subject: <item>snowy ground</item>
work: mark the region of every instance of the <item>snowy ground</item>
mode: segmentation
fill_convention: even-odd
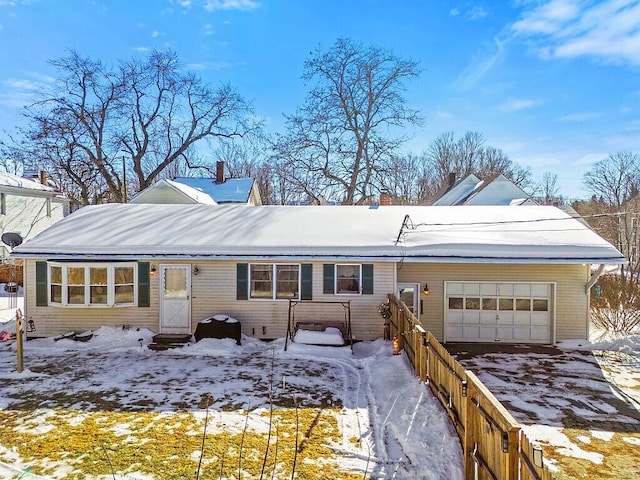
[[[231,340],[205,340],[178,351],[152,352],[146,348],[152,332],[103,328],[88,343],[49,339],[33,340],[25,343],[25,373],[15,374],[15,342],[0,343],[0,425],[0,478],[17,478],[28,466],[45,477],[26,474],[20,478],[88,478],[117,479],[192,478],[165,472],[155,474],[123,454],[126,444],[153,445],[157,450],[151,466],[160,468],[164,463],[156,457],[166,452],[144,435],[158,435],[148,425],[136,432],[130,415],[107,421],[106,414],[157,415],[150,421],[164,429],[184,428],[190,437],[201,439],[207,409],[200,408],[205,394],[212,394],[208,435],[210,444],[243,431],[246,421],[248,429],[260,435],[266,446],[270,385],[277,412],[294,412],[294,396],[302,416],[306,410],[335,419],[336,431],[313,443],[310,422],[298,462],[316,467],[308,478],[325,479],[328,466],[337,464],[342,478],[362,478],[364,471],[371,478],[422,479],[451,479],[463,476],[460,444],[445,415],[427,387],[414,378],[404,356],[391,356],[391,346],[383,341],[356,343],[353,355],[349,349],[293,344],[284,353],[282,340],[268,344],[245,337],[240,348]],[[556,470],[559,479],[596,478],[603,479],[640,478],[640,335],[614,339],[562,342],[558,348],[542,347],[460,345],[457,355],[466,367],[472,369],[523,425],[528,436],[544,446],[545,462]],[[76,432],[57,432],[62,424],[78,427],[90,423],[106,422],[115,433],[107,446],[115,464],[96,474],[79,473],[91,460],[88,446],[73,450],[71,441]],[[15,310],[0,283],[0,330],[15,332]],[[225,477],[211,472],[214,454],[205,444],[205,465],[200,478],[237,478],[237,470]],[[178,453],[196,466],[200,448]],[[290,478],[286,470],[271,470],[267,478]],[[59,459],[45,446],[48,441],[65,454]],[[170,471],[176,470],[176,456],[167,459]],[[271,456],[275,442],[272,438],[269,448]],[[118,454],[127,461],[118,465]],[[245,467],[243,478],[252,478]],[[42,440],[29,442],[29,435]]]
[[[640,478],[640,361],[640,334],[612,340],[561,342],[557,348],[495,345],[478,347],[469,345],[449,347],[463,365],[478,375],[481,380],[523,425],[523,429],[529,437],[543,445],[547,464],[564,478]]]
[[[353,354],[348,347],[322,347],[292,343],[284,353],[282,340],[266,343],[246,337],[238,348],[233,340],[205,339],[182,349],[157,353],[146,348],[153,334],[147,330],[102,328],[87,342],[47,339],[31,340],[25,344],[25,373],[15,374],[15,342],[0,343],[0,374],[4,377],[0,398],[0,461],[17,469],[32,468],[32,472],[52,479],[73,478],[114,478],[145,479],[192,478],[200,455],[205,415],[209,418],[201,478],[220,478],[226,452],[225,478],[237,478],[236,464],[231,461],[234,446],[212,452],[228,439],[239,437],[245,426],[264,443],[269,431],[270,392],[282,436],[279,451],[273,431],[265,478],[290,478],[292,452],[283,452],[288,418],[298,404],[301,431],[296,473],[312,465],[303,478],[325,479],[328,471],[336,478],[375,478],[416,479],[453,479],[462,477],[462,455],[458,438],[441,406],[424,384],[414,377],[404,356],[393,356],[391,344],[381,340],[355,344]],[[186,436],[168,459],[160,458],[180,429]],[[249,473],[250,446],[243,447],[247,457],[241,478],[261,478]],[[152,425],[161,425],[175,434],[154,444],[161,436]],[[146,445],[155,445],[148,462],[139,461]],[[190,475],[177,474],[184,460]],[[266,448],[259,448],[257,464],[261,465]],[[211,395],[210,408],[202,408],[207,394]],[[314,419],[306,424],[303,415],[313,413]],[[254,437],[241,435],[247,446]],[[107,470],[96,471],[98,463]],[[137,448],[129,452],[132,442]]]

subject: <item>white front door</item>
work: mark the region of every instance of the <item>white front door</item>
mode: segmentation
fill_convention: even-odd
[[[420,285],[416,283],[398,283],[398,289],[397,294],[399,299],[403,302],[419,321],[420,318],[419,297]]]
[[[160,333],[191,333],[191,323],[190,306],[191,288],[190,265],[160,265]]]

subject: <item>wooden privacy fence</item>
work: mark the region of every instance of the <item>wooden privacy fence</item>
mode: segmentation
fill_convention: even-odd
[[[445,408],[455,427],[463,448],[466,480],[552,480],[553,476],[543,462],[542,450],[528,439],[515,419],[478,378],[455,360],[430,332],[426,331],[407,306],[393,295],[389,295],[390,318],[388,319],[390,336],[397,338],[415,372],[429,387]]]

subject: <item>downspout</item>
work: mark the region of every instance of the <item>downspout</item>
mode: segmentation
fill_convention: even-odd
[[[593,273],[590,278],[585,287],[585,293],[588,294],[590,290],[597,281],[602,274],[605,268],[606,264],[600,264],[596,272]]]

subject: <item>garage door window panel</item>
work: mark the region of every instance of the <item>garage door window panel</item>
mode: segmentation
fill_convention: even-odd
[[[489,310],[493,311],[497,310],[497,299],[495,298],[490,297],[488,298],[483,298],[482,301],[482,309],[485,310]]]
[[[465,301],[465,309],[468,310],[479,310],[480,308],[480,299],[476,297],[472,297],[470,298],[466,298]]]
[[[533,299],[532,306],[532,310],[535,312],[548,312],[549,308],[548,307],[548,300],[546,299]]]

